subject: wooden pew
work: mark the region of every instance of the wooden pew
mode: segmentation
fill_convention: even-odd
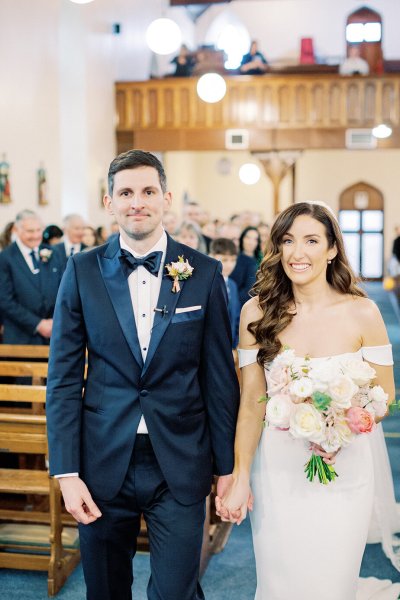
[[[63,525],[74,526],[74,520],[68,515],[63,514],[60,488],[57,480],[49,477],[47,470],[25,469],[0,469],[0,492],[3,497],[8,494],[31,494],[47,497],[49,501],[49,511],[40,510],[28,511],[22,506],[19,510],[14,506],[0,509],[0,568],[43,570],[48,572],[48,593],[51,597],[58,592],[81,558],[78,547],[65,549],[62,539]],[[1,401],[14,402],[25,401],[44,406],[46,390],[44,386],[33,386],[0,384],[0,452],[47,455],[46,419],[44,414],[19,414],[1,410]],[[1,524],[15,524],[48,525],[48,544],[46,549],[41,542],[37,543],[31,541],[4,539],[1,534]]]
[[[43,361],[48,359],[49,355],[49,346],[45,345],[22,345],[0,344],[0,360],[5,358],[10,359],[18,358],[29,359],[39,359]]]

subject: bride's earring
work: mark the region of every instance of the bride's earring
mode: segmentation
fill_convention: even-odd
[[[329,264],[333,263],[332,262],[332,260],[330,259],[326,262]]]

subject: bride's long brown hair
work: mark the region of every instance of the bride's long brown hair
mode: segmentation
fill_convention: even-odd
[[[324,225],[329,248],[336,246],[337,255],[327,267],[326,276],[328,282],[335,290],[343,294],[350,294],[354,296],[365,297],[365,292],[357,285],[358,279],[352,270],[345,252],[343,238],[337,221],[333,213],[325,206],[318,204],[303,202],[292,205],[279,214],[272,227],[265,255],[261,263],[257,276],[257,280],[252,291],[254,295],[258,295],[258,302],[262,312],[262,317],[248,325],[248,330],[252,333],[260,347],[257,360],[262,367],[278,354],[282,347],[278,335],[289,325],[295,314],[293,308],[295,301],[291,282],[284,270],[281,262],[283,237],[290,229],[295,219],[302,215],[310,216]]]

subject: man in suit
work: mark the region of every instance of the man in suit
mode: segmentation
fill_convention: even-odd
[[[204,517],[205,498],[209,494],[213,474],[218,476],[218,490],[226,489],[233,466],[233,446],[238,403],[238,385],[232,358],[229,320],[226,308],[226,290],[218,262],[173,240],[162,229],[162,216],[172,203],[163,167],[156,157],[147,152],[132,150],[118,156],[110,165],[105,206],[119,223],[120,235],[108,244],[73,256],[68,262],[58,296],[49,365],[47,415],[51,475],[58,476],[67,509],[79,523],[82,559],[89,600],[126,600],[131,598],[132,564],[142,512],[147,522],[151,561],[151,575],[147,591],[149,600],[199,600],[204,598],[198,579]],[[88,374],[84,385],[85,349],[88,353]]]
[[[239,340],[239,326],[241,307],[237,285],[230,276],[235,268],[237,260],[237,250],[233,241],[226,238],[217,238],[212,241],[210,249],[210,256],[221,262],[222,266],[222,274],[227,288],[228,312],[231,325],[232,341],[232,348],[236,350]]]
[[[52,320],[57,293],[61,277],[61,266],[51,249],[41,247],[43,228],[40,218],[32,211],[24,210],[17,215],[14,228],[17,239],[0,254],[0,312],[3,317],[4,327],[3,342],[9,344],[28,344],[39,345],[48,344],[52,330]]]
[[[63,220],[63,230],[64,232],[63,241],[54,245],[54,250],[57,254],[58,258],[61,263],[64,271],[65,270],[68,258],[85,249],[87,247],[83,243],[84,230],[86,225],[84,220],[79,214],[69,214]]]

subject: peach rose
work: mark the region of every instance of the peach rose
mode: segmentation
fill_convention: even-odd
[[[347,410],[346,416],[349,428],[352,432],[357,434],[364,433],[368,433],[374,430],[376,424],[373,415],[366,410],[360,407],[352,407]]]

